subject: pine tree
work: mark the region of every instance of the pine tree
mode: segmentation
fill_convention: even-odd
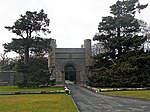
[[[113,15],[111,16],[103,17],[102,20],[102,22],[100,22],[98,27],[99,33],[98,33],[94,36],[93,40],[97,40],[103,43],[104,47],[107,51],[107,57],[112,58],[110,59],[115,59],[123,54],[133,50],[139,50],[142,44],[145,42],[146,38],[146,37],[140,34],[142,25],[140,25],[140,20],[136,19],[135,16],[136,12],[139,12],[148,6],[148,4],[144,5],[139,4],[139,0],[128,0],[124,1],[124,0],[122,1],[117,1],[115,5],[110,6],[111,11],[109,12]]]
[[[25,15],[20,15],[20,20],[19,18],[16,22],[15,21],[13,26],[6,26],[4,27],[13,33],[20,37],[21,38],[13,38],[11,43],[6,43],[3,45],[5,49],[6,52],[10,52],[13,51],[20,54],[20,55],[24,57],[24,63],[28,63],[27,62],[29,58],[29,54],[35,52],[33,53],[37,54],[37,48],[39,52],[45,52],[47,47],[50,46],[50,40],[52,39],[44,39],[40,37],[41,32],[45,34],[45,35],[49,33],[50,33],[48,26],[49,26],[50,19],[48,19],[47,14],[44,13],[44,10],[39,11],[41,12],[35,12],[37,11],[31,12],[32,11],[27,11]]]

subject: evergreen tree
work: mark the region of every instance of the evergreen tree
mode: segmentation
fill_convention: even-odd
[[[47,14],[44,13],[44,10],[39,11],[41,12],[35,12],[37,11],[31,12],[32,11],[27,11],[25,15],[20,15],[20,19],[19,19],[15,22],[13,26],[5,26],[6,30],[7,29],[18,36],[20,36],[20,38],[13,38],[11,43],[6,43],[3,45],[5,49],[6,52],[14,51],[14,52],[18,53],[22,56],[24,57],[24,63],[27,63],[29,56],[29,54],[35,52],[33,53],[37,54],[37,48],[38,50],[38,51],[43,53],[44,52],[48,50],[48,48],[46,47],[50,46],[50,40],[52,39],[44,39],[39,37],[42,31],[45,35],[49,33],[50,33],[49,28],[48,28],[50,20],[47,18]]]
[[[118,57],[124,53],[127,53],[128,51],[139,50],[142,44],[145,42],[146,38],[146,37],[140,34],[142,25],[141,27],[139,20],[135,18],[135,16],[136,12],[140,12],[142,9],[146,8],[148,4],[144,5],[139,4],[139,0],[128,0],[124,1],[124,0],[122,1],[117,1],[115,5],[110,6],[111,12],[110,12],[113,16],[102,17],[102,22],[100,22],[98,27],[99,33],[98,33],[94,36],[93,40],[97,40],[103,43],[105,49],[107,49],[107,55],[110,58],[114,59]]]
[[[5,52],[9,52],[13,51],[20,54],[21,59],[12,64],[15,64],[15,68],[19,73],[23,74],[23,79],[22,83],[20,83],[19,87],[33,87],[38,86],[42,84],[47,84],[49,83],[50,73],[48,72],[47,59],[43,57],[47,54],[47,53],[51,51],[51,45],[50,47],[51,39],[52,38],[43,38],[41,37],[43,34],[46,35],[50,33],[49,28],[48,29],[50,20],[48,18],[47,14],[44,13],[44,10],[40,10],[39,12],[33,11],[35,12],[28,11],[24,14],[26,15],[20,15],[20,20],[19,18],[16,22],[15,21],[13,26],[5,26],[6,30],[7,29],[18,36],[20,37],[18,38],[14,38],[13,37],[12,42],[3,44],[4,48],[5,48]]]
[[[147,4],[143,5],[139,3],[139,0],[126,0],[120,1],[118,0],[114,5],[110,6],[110,12],[112,16],[103,17],[101,22],[99,24],[98,28],[99,32],[94,36],[93,40],[97,40],[98,41],[102,44],[105,51],[104,53],[99,54],[94,57],[94,61],[93,70],[95,73],[94,75],[89,76],[89,84],[93,86],[122,87],[138,87],[149,86],[150,84],[150,62],[149,53],[144,53],[143,46],[144,43],[147,39],[149,35],[149,28],[148,28],[146,23],[141,20],[136,19],[135,16],[136,13],[139,13],[149,5]],[[95,68],[96,68],[96,72],[95,72]]]

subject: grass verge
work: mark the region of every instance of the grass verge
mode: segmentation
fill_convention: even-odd
[[[41,95],[37,94],[39,95],[0,95],[0,112],[77,112],[77,110],[73,103],[73,102],[70,95],[62,94],[57,94]]]
[[[23,92],[34,91],[32,92],[40,91],[44,91],[57,90],[62,90],[65,88],[61,87],[52,87],[38,88],[19,88],[16,86],[0,86],[0,92]]]
[[[139,98],[150,99],[150,90],[133,90],[129,91],[119,91],[105,92],[102,93],[110,95],[114,95],[117,96],[115,95],[120,96],[130,97]]]

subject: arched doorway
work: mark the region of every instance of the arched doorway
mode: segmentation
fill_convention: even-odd
[[[75,83],[76,83],[76,71],[75,67],[71,65],[67,65],[66,67],[65,65],[65,80],[71,81]]]

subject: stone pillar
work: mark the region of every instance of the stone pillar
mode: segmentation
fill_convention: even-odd
[[[89,39],[85,39],[87,40],[84,40],[85,54],[85,65],[87,66],[91,66],[92,64],[91,58],[92,54],[91,47],[91,40]]]
[[[90,71],[89,70],[92,65],[92,58],[91,60],[92,55],[91,44],[91,40],[90,39],[86,39],[87,40],[84,40],[85,54],[85,68],[84,69],[85,73],[83,74],[84,76],[84,80],[81,81],[84,83],[86,83],[88,79],[88,78],[86,77],[90,75]]]
[[[54,39],[51,40],[51,46],[50,44],[51,48],[51,49],[48,55],[48,67],[51,74],[52,72],[52,74],[51,78],[55,78],[55,69],[54,71],[55,67],[55,54],[56,44],[56,40]]]

